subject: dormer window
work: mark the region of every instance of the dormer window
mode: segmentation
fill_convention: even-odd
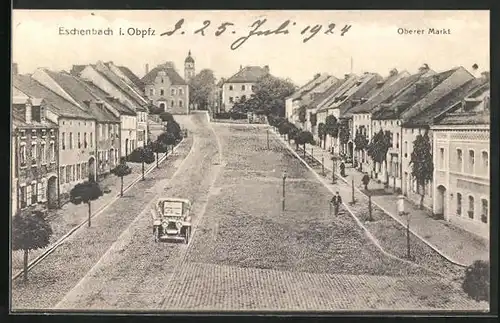
[[[21,139],[26,139],[26,131],[25,130],[21,130],[20,133]]]

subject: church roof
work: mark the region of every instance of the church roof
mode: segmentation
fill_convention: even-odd
[[[191,52],[189,51],[188,55],[185,60],[185,63],[194,63],[194,60],[191,55]]]

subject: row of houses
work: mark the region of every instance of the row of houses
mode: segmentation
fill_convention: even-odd
[[[341,152],[358,163],[363,171],[390,187],[401,189],[404,195],[416,202],[420,200],[420,193],[424,190],[424,206],[437,215],[443,216],[446,220],[456,222],[473,232],[483,235],[489,235],[489,137],[490,85],[489,72],[477,73],[458,67],[442,72],[436,72],[425,65],[413,74],[392,69],[385,78],[376,73],[350,74],[341,79],[327,74],[318,74],[286,100],[286,118],[300,127],[312,132],[318,141],[318,125],[326,121],[327,116],[334,115],[339,122],[349,129],[349,139],[341,143],[339,138],[327,138],[325,145],[336,153]],[[425,187],[418,187],[412,175],[411,156],[416,136],[427,133],[431,140],[434,166],[433,180]],[[391,132],[391,146],[387,152],[386,163],[376,164],[368,157],[366,149],[357,149],[354,141],[357,133],[364,135],[369,143],[379,130]]]
[[[176,82],[188,85],[172,68],[167,75],[163,75],[164,70],[161,66],[148,73],[141,79],[125,66],[119,66],[111,62],[98,61],[96,64],[74,65],[69,72],[38,68],[33,74],[17,75],[17,66],[13,65],[12,88],[11,183],[12,215],[21,209],[33,206],[53,208],[59,207],[68,200],[71,188],[78,183],[88,180],[98,180],[107,174],[136,148],[145,146],[151,138],[150,128],[163,128],[150,113],[154,107],[163,108],[163,101],[149,95],[147,89],[156,86],[156,83],[171,85]],[[189,113],[189,108],[167,110],[165,106],[165,111],[184,114]],[[188,102],[188,93],[186,89],[181,100]]]

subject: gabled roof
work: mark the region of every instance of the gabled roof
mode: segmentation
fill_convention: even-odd
[[[104,107],[102,109],[97,106],[95,102],[99,100],[87,87],[84,82],[69,74],[64,72],[55,72],[47,70],[44,70],[49,76],[63,88],[65,92],[69,94],[79,105],[89,113],[96,117],[97,121],[102,122],[120,122],[116,117]],[[89,101],[89,106],[86,105],[85,101]]]
[[[20,128],[35,128],[39,129],[48,128],[57,128],[58,125],[46,118],[45,118],[39,122],[35,120],[33,120],[29,123],[26,122],[26,116],[23,112],[26,105],[29,101],[33,106],[40,106],[41,104],[45,104],[45,100],[38,98],[32,98],[26,97],[22,98],[18,97],[13,98],[11,113],[13,129]]]
[[[487,125],[491,124],[490,111],[488,110],[480,112],[474,112],[452,113],[448,114],[438,121],[436,121],[435,125]]]
[[[313,99],[310,103],[311,106],[316,107],[328,97],[334,93],[344,84],[345,80],[346,79],[342,79],[338,80],[324,91],[324,92],[316,94]]]
[[[258,81],[262,77],[270,73],[264,67],[256,66],[247,66],[242,69],[226,80],[225,83],[254,83]]]
[[[71,71],[70,69],[70,74],[71,74],[75,76],[79,76],[79,74],[88,66],[86,65],[73,65]]]
[[[453,69],[430,76],[422,77],[423,73],[415,73],[417,80],[396,97],[391,97],[388,99],[383,101],[372,113],[372,119],[399,119],[401,115],[426,96],[437,86],[458,70],[458,68]],[[418,86],[419,90],[416,90]]]
[[[113,99],[111,95],[101,89],[91,81],[87,80],[82,80],[89,90],[91,92],[96,96],[110,105],[114,108],[121,114],[131,116],[136,116],[137,114],[134,110],[121,102],[117,99]]]
[[[117,66],[123,74],[125,74],[130,81],[138,88],[142,90],[144,90],[144,84],[139,77],[128,68],[124,66]]]
[[[47,108],[60,116],[70,118],[77,118],[91,120],[95,120],[95,117],[84,111],[42,85],[29,76],[27,75],[13,75],[13,86],[29,96],[40,98],[43,98],[47,104]]]
[[[123,81],[122,81],[120,77],[115,74],[103,64],[97,64],[95,65],[91,65],[94,69],[102,75],[112,83],[120,90],[125,94],[136,104],[136,108],[140,111],[148,111],[145,107],[147,105],[146,102],[143,102],[144,98],[137,93],[131,88]]]
[[[320,74],[319,76],[314,78],[301,87],[295,92],[293,94],[286,98],[286,99],[290,99],[294,100],[300,98],[304,93],[309,91],[320,83],[327,79],[330,76],[327,74]]]
[[[297,99],[301,101],[300,104],[303,105],[308,105],[312,102],[319,96],[331,87],[331,85],[334,85],[338,83],[338,79],[336,77],[332,76],[328,76],[321,82],[315,82],[313,87],[308,91],[304,91],[300,98]]]
[[[349,74],[351,75],[346,75],[346,77],[341,85],[326,98],[321,102],[318,105],[318,112],[328,110],[329,105],[338,97],[340,97],[345,93],[353,86],[355,85],[357,81],[360,77],[354,74]]]
[[[169,79],[172,85],[187,85],[186,81],[177,73],[177,71],[168,64],[162,64],[154,68],[144,76],[141,80],[144,85],[153,84],[157,76],[157,75],[160,71],[164,71],[166,75]]]
[[[408,127],[423,127],[432,125],[435,118],[460,102],[469,94],[476,91],[485,85],[489,88],[489,81],[479,78],[474,78],[458,88],[452,91],[440,99],[423,111],[410,119],[402,125]]]

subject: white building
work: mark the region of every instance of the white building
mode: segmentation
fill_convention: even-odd
[[[221,111],[230,111],[235,103],[243,99],[250,99],[251,95],[254,94],[256,84],[259,79],[269,73],[269,68],[267,65],[263,67],[257,66],[252,66],[240,67],[239,71],[225,81],[222,86],[222,104]]]

